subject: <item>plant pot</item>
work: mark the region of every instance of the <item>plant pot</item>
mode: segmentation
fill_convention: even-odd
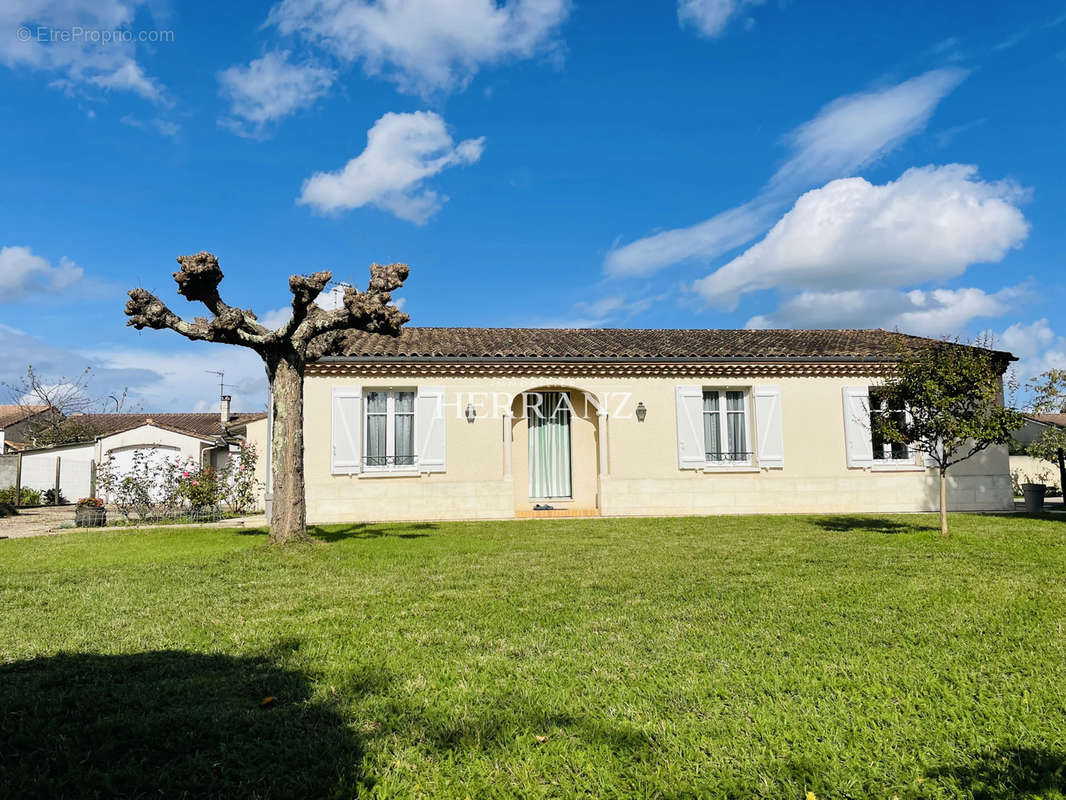
[[[1026,483],[1021,485],[1024,500],[1023,505],[1024,511],[1028,513],[1038,513],[1043,511],[1047,487],[1043,484],[1031,483]]]
[[[75,523],[76,527],[101,527],[107,524],[106,509],[92,506],[80,506],[76,508]]]

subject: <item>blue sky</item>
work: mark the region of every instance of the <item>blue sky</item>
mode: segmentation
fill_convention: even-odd
[[[55,380],[92,364],[100,390],[127,387],[146,411],[214,407],[218,382],[205,370],[224,369],[239,407],[260,408],[265,397],[259,363],[249,352],[186,342],[173,333],[125,329],[124,292],[138,284],[159,292],[179,314],[197,313],[172,291],[176,256],[207,249],[221,258],[225,299],[275,319],[288,302],[287,275],[330,268],[337,279],[363,284],[369,262],[405,261],[413,268],[402,297],[415,325],[706,327],[894,327],[926,335],[993,333],[1021,358],[1021,377],[1066,362],[1062,254],[1066,248],[1066,160],[1062,155],[1066,118],[1066,5],[893,2],[842,11],[837,3],[682,0],[678,3],[454,0],[284,0],[276,6],[131,0],[25,0],[0,10],[0,165],[0,380],[9,380],[31,362]]]

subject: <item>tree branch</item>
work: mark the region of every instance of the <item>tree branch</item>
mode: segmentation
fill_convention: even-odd
[[[212,253],[202,251],[194,255],[180,256],[176,260],[182,268],[173,274],[179,293],[191,302],[196,301],[203,303],[216,318],[223,321],[220,327],[226,330],[238,328],[251,336],[262,337],[265,343],[271,332],[257,320],[256,316],[252,311],[239,309],[228,305],[220,297],[218,287],[224,276],[220,268],[218,260]]]
[[[288,339],[298,327],[316,308],[315,301],[332,278],[332,273],[328,271],[319,271],[307,276],[294,275],[290,277],[289,282],[290,291],[293,295],[292,306],[292,315],[289,321],[278,332],[281,338]]]
[[[391,303],[391,292],[402,285],[409,273],[409,266],[401,263],[381,265],[375,263],[370,266],[371,277],[367,291],[362,292],[350,287],[345,290],[343,307],[330,311],[325,311],[312,304],[307,307],[306,317],[293,328],[292,340],[299,348],[305,348],[315,338],[323,334],[352,328],[368,332],[389,335],[397,335],[402,325],[409,321],[409,316]]]
[[[147,328],[160,330],[170,329],[190,339],[235,344],[255,348],[267,342],[265,337],[252,334],[243,329],[243,312],[238,309],[229,308],[220,315],[212,319],[197,318],[194,322],[187,322],[176,315],[158,298],[143,288],[138,288],[128,292],[130,299],[125,306],[125,313],[130,318],[126,324],[140,330]]]

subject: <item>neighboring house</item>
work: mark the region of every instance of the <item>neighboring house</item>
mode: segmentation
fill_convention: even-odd
[[[142,453],[149,459],[191,459],[201,465],[220,466],[230,457],[230,452],[244,437],[248,423],[265,419],[265,413],[248,413],[232,414],[229,409],[229,397],[224,397],[220,413],[144,413],[85,414],[78,417],[95,435],[92,441],[54,447],[27,449],[22,453],[22,486],[38,489],[52,488],[55,483],[56,459],[60,459],[60,485],[65,498],[75,500],[90,493],[91,465],[110,461],[120,474],[131,466],[136,454]]]
[[[1038,482],[1062,491],[1059,465],[1053,462],[1033,457],[1023,453],[1010,456],[1010,470],[1015,479],[1015,483]],[[1066,414],[1026,414],[1026,424],[1013,434],[1013,440],[1024,448],[1040,438],[1049,427],[1066,428]]]
[[[871,432],[870,414],[894,413],[878,406],[876,388],[890,369],[896,351],[889,333],[878,330],[697,330],[408,328],[398,338],[348,331],[323,342],[325,355],[309,365],[305,382],[304,434],[307,508],[309,521],[499,518],[563,515],[658,515],[776,512],[894,512],[934,510],[938,503],[937,477],[917,453],[879,441]],[[1013,508],[1006,447],[994,447],[950,470],[948,502],[953,510],[1004,510]],[[248,436],[265,444],[266,424]],[[996,353],[1004,369],[1013,356]]]
[[[29,444],[29,432],[37,417],[49,408],[45,405],[0,405],[0,453],[13,452]]]

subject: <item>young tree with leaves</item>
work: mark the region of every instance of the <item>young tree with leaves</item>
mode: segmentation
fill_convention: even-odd
[[[178,317],[160,299],[141,287],[130,291],[125,313],[130,317],[127,324],[135,328],[170,329],[189,339],[238,345],[254,350],[263,359],[272,396],[272,436],[271,447],[273,502],[270,524],[270,541],[281,544],[306,538],[306,520],[303,431],[303,401],[305,368],[314,353],[314,339],[333,332],[353,329],[395,336],[410,318],[391,302],[391,292],[402,286],[410,271],[406,264],[371,265],[367,292],[346,288],[342,307],[327,311],[314,302],[333,277],[329,271],[289,277],[293,313],[289,321],[273,331],[260,323],[253,312],[224,304],[217,289],[224,276],[215,255],[205,252],[177,258],[181,270],[173,274],[179,293],[191,302],[200,301],[213,316],[186,321]]]
[[[1028,382],[1027,387],[1032,393],[1029,409],[1035,414],[1066,414],[1066,369],[1050,369]],[[1057,463],[1060,475],[1060,486],[1066,494],[1066,429],[1049,423],[1042,436],[1027,447],[1027,452],[1034,457]]]
[[[1041,414],[1054,413],[1066,413],[1066,369],[1051,369],[1038,376],[1027,383],[1027,387],[1033,396],[1030,404],[1031,412]]]
[[[949,340],[916,345],[915,340],[901,338],[895,367],[881,392],[889,408],[906,409],[906,415],[880,415],[873,422],[885,440],[904,444],[921,453],[939,473],[939,503],[941,536],[948,537],[947,506],[947,475],[949,467],[968,459],[991,446],[1005,444],[1024,421],[1022,414],[1003,405],[1003,374],[1007,365],[1008,354],[990,349],[990,342],[980,341],[971,345]]]
[[[1057,463],[1060,477],[1060,487],[1066,497],[1066,428],[1049,425],[1041,436],[1030,444],[1026,449],[1027,453],[1036,458]]]

